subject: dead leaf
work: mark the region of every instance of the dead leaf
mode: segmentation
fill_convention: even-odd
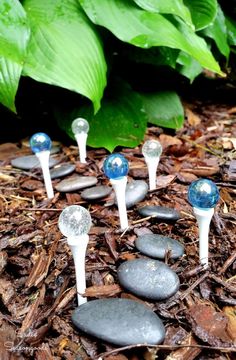
[[[156,179],[157,188],[160,189],[165,188],[173,182],[176,177],[176,175],[174,174],[170,175],[166,175],[166,176],[164,175],[158,176]]]
[[[188,108],[186,108],[185,111],[185,113],[187,117],[187,121],[190,125],[194,127],[199,125],[201,122],[201,120],[199,116],[194,113]]]
[[[190,183],[196,180],[197,180],[198,177],[195,175],[191,173],[183,171],[182,171],[178,173],[177,172],[177,177],[181,182],[186,183]]]
[[[211,167],[205,166],[197,166],[194,168],[190,169],[181,169],[185,172],[188,172],[193,174],[197,176],[205,176],[207,177],[218,173],[220,169],[218,166]]]
[[[185,339],[180,343],[184,345],[188,345],[191,347],[185,347],[172,351],[171,354],[166,357],[166,360],[193,360],[198,356],[201,351],[201,349],[192,347],[190,346],[197,345],[198,345],[197,341],[194,338],[190,332]]]
[[[236,307],[234,306],[225,306],[223,309],[223,311],[227,317],[228,317],[229,321],[227,328],[227,330],[230,336],[234,342],[235,345],[236,343]]]
[[[170,136],[171,135],[161,134],[159,138],[159,140],[163,148],[164,149],[170,146],[177,145],[182,145],[182,141],[176,137]]]

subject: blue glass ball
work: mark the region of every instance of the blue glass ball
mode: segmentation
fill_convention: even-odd
[[[191,183],[189,187],[188,194],[188,199],[192,206],[198,208],[202,209],[206,209],[215,207],[219,199],[220,195],[219,196],[219,191],[215,183],[210,180],[206,179],[200,179]]]
[[[106,176],[111,179],[118,179],[122,177],[127,175],[129,168],[128,162],[126,158],[122,155],[118,153],[116,153],[109,155],[105,160],[103,166],[103,170]]]
[[[46,134],[41,132],[37,133],[35,133],[30,139],[30,145],[33,152],[36,153],[43,151],[50,150],[51,148],[51,141],[50,137]]]

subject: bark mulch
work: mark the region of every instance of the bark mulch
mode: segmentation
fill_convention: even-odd
[[[55,359],[103,359],[110,360],[143,359],[147,360],[162,359],[174,360],[233,359],[236,351],[236,240],[236,108],[219,105],[206,105],[196,102],[190,105],[186,104],[186,119],[184,128],[175,133],[155,127],[149,127],[145,139],[152,138],[159,139],[164,148],[157,174],[158,188],[154,191],[149,192],[144,201],[137,206],[158,205],[172,207],[180,211],[183,218],[174,223],[161,222],[153,218],[142,219],[134,207],[128,211],[130,227],[123,234],[119,229],[119,219],[113,196],[94,203],[89,203],[81,199],[80,193],[55,193],[53,200],[47,200],[40,169],[34,169],[28,172],[14,168],[9,163],[12,158],[32,153],[24,141],[16,144],[6,143],[0,145],[0,334],[0,359],[34,359],[38,360]],[[166,328],[166,337],[163,345],[151,346],[130,346],[118,348],[79,333],[71,322],[71,313],[77,305],[73,259],[65,238],[61,234],[58,228],[58,217],[62,209],[71,204],[79,204],[89,209],[93,221],[86,259],[87,291],[88,301],[98,298],[121,297],[143,302],[160,316]],[[180,288],[176,295],[166,301],[158,302],[145,301],[125,291],[118,283],[116,269],[123,261],[142,257],[133,244],[137,236],[150,230],[176,239],[185,245],[185,256],[175,261],[166,257],[165,261],[180,277]],[[191,207],[187,200],[188,184],[200,177],[208,177],[218,185],[221,197],[212,220],[210,234],[210,265],[207,271],[199,265],[198,250],[198,231]],[[62,162],[74,162],[77,174],[97,176],[99,184],[109,184],[102,170],[103,160],[108,153],[103,149],[88,149],[88,165],[80,164],[76,145],[66,146],[61,143],[61,152],[56,155]],[[125,148],[117,149],[127,157],[130,166],[128,179],[147,179],[147,170],[139,146],[134,149]],[[55,179],[54,186],[60,180]]]

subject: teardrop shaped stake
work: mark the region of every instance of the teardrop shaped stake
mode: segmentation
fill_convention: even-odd
[[[49,167],[49,161],[51,145],[51,140],[47,134],[43,133],[36,133],[31,137],[30,141],[30,145],[32,150],[35,154],[38,159],[39,160],[43,175],[47,196],[50,199],[54,197],[54,193],[53,189],[52,184]]]
[[[88,121],[82,118],[77,118],[72,122],[72,126],[71,126],[73,134],[74,134],[79,150],[80,162],[83,163],[87,163],[86,160],[86,155],[87,157],[86,150],[86,146],[89,128],[89,124]]]

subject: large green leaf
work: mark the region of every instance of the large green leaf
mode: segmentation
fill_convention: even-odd
[[[0,102],[13,111],[16,111],[14,102],[19,82],[26,53],[27,44],[30,36],[29,26],[28,26],[25,12],[18,0],[2,0],[0,3]]]
[[[24,74],[29,76],[38,81],[62,87],[79,93],[90,99],[93,103],[95,111],[99,110],[101,100],[106,82],[106,66],[102,46],[99,37],[80,7],[76,0],[25,0],[23,4],[31,23],[32,33],[31,40],[29,45],[27,61],[24,67]]]
[[[180,52],[178,57],[177,59],[177,63],[181,65],[180,67],[177,67],[178,72],[185,76],[185,77],[189,78],[191,82],[202,72],[202,68],[200,64],[194,59],[187,54],[183,52]]]
[[[144,106],[146,112],[148,117],[148,122],[160,126],[174,129],[178,129],[182,127],[184,120],[184,112],[183,107],[178,96],[175,92],[171,91],[159,91],[161,92],[142,94]]]
[[[227,35],[227,30],[225,22],[225,18],[223,13],[220,7],[218,7],[218,10],[217,15],[213,23],[203,30],[202,33],[206,36],[214,40],[220,52],[227,58],[228,58],[230,52],[230,48],[227,41],[228,33]]]
[[[191,16],[196,29],[197,30],[203,29],[204,28],[211,24],[214,20],[217,14],[217,0],[184,0],[185,5],[187,5],[191,13]]]
[[[197,36],[185,23],[184,35],[168,20],[163,16],[159,14],[146,11],[139,8],[130,0],[79,0],[86,13],[93,22],[97,24],[105,27],[111,31],[115,36],[121,40],[143,48],[149,48],[155,46],[163,46],[178,49],[184,51],[193,57],[204,67],[215,72],[220,73],[219,66],[208,49],[204,40]]]
[[[183,19],[189,25],[194,28],[194,26],[192,22],[191,15],[189,9],[184,5],[183,0],[134,0],[134,2],[142,8],[146,10],[151,12],[155,12],[163,14],[169,14],[176,15]]]
[[[228,40],[229,44],[235,46],[236,44],[236,21],[231,18],[227,16],[226,15],[225,20],[227,30]]]
[[[71,129],[71,122],[77,117],[84,117],[89,121],[90,129],[87,144],[93,147],[104,147],[111,152],[118,146],[133,147],[137,146],[143,139],[145,133],[147,121],[143,108],[143,104],[140,95],[131,90],[129,86],[123,86],[120,84],[116,84],[116,88],[112,90],[109,88],[109,96],[104,98],[102,101],[102,106],[94,117],[91,106],[86,106],[76,109],[70,113],[64,112],[60,109],[55,113],[60,127],[67,132],[70,137],[74,138]]]

